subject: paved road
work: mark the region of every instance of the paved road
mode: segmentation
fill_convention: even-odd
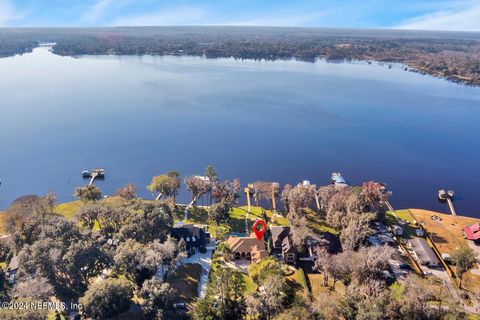
[[[426,269],[424,271],[430,272],[441,280],[444,285],[448,289],[454,300],[456,300],[465,311],[474,314],[478,314],[477,306],[469,306],[464,303],[459,294],[459,292],[457,288],[452,284],[450,278],[448,274],[445,270],[441,269],[435,269],[424,267],[421,268],[424,269],[422,268]]]

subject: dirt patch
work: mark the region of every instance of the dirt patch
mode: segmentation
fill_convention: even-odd
[[[454,251],[459,248],[468,246],[468,242],[464,239],[462,231],[464,226],[476,223],[480,223],[480,219],[458,216],[454,216],[426,210],[416,209],[409,209],[412,215],[418,223],[420,223],[431,236],[440,253],[445,253],[450,254]],[[467,291],[474,292],[480,291],[480,275],[469,272],[464,274],[463,286]],[[436,216],[440,217],[441,221],[432,220],[431,216]],[[455,266],[451,267],[455,272]]]
[[[169,277],[167,281],[175,292],[175,302],[177,303],[181,302],[190,303],[197,297],[200,278],[202,270],[202,266],[199,264],[186,264],[181,266],[178,270]]]

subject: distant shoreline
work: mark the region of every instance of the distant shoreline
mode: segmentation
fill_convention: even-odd
[[[0,29],[0,58],[30,52],[41,43],[54,43],[53,52],[61,56],[104,55],[108,54],[138,56],[145,55],[168,56],[197,56],[209,58],[230,58],[252,60],[288,60],[294,58],[301,61],[314,62],[319,58],[330,60],[344,60],[375,61],[383,63],[400,63],[406,65],[412,71],[468,85],[480,85],[480,33],[410,31],[404,30],[296,28],[255,27],[120,27],[114,28],[22,28]]]

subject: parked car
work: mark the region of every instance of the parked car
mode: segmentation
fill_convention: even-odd
[[[182,303],[184,302],[180,303],[176,303],[173,305],[175,309],[186,309],[187,305],[186,307],[186,303]]]

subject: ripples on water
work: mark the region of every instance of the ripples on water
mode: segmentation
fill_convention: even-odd
[[[106,195],[127,182],[136,183],[141,196],[150,197],[145,188],[153,175],[175,169],[186,175],[202,173],[206,165],[213,164],[223,179],[239,177],[244,184],[259,179],[293,183],[306,179],[318,184],[328,184],[331,171],[341,171],[353,185],[371,179],[386,182],[394,194],[392,202],[395,207],[415,207],[445,211],[447,206],[437,203],[436,194],[439,188],[455,189],[458,198],[456,203],[458,214],[480,216],[477,183],[480,177],[480,89],[404,71],[399,65],[391,69],[375,64],[280,61],[274,62],[237,61],[232,59],[204,59],[196,57],[109,56],[72,58],[53,55],[44,47],[26,55],[0,59],[0,178],[3,182],[0,188],[0,208],[5,208],[15,198],[24,194],[42,194],[54,190],[62,201],[71,200],[74,187],[83,184],[80,174],[83,169],[102,167],[107,168],[107,180],[98,183]],[[190,198],[184,191],[181,201]]]

